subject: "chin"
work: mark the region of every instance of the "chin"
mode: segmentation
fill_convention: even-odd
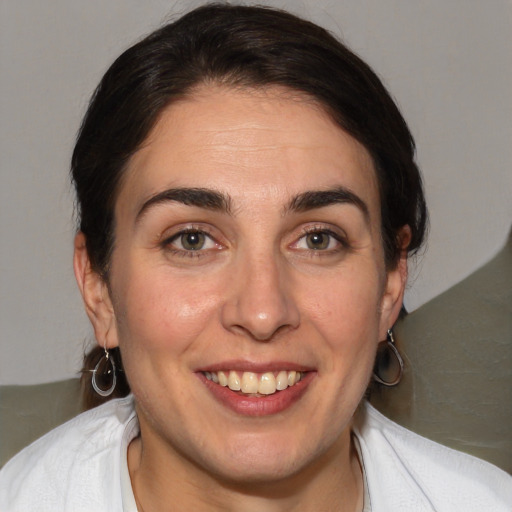
[[[270,486],[274,484],[281,483],[286,480],[292,478],[300,472],[304,465],[298,461],[282,460],[275,456],[275,454],[269,457],[244,458],[246,459],[237,458],[236,462],[231,460],[229,464],[224,463],[219,467],[213,468],[213,474],[226,485],[233,487],[250,487],[254,489],[254,486]]]
[[[203,469],[212,474],[226,485],[239,487],[248,486],[254,487],[260,485],[267,487],[293,478],[302,473],[306,473],[320,463],[332,443],[325,442],[320,446],[308,445],[307,441],[301,440],[291,441],[289,434],[274,436],[255,436],[227,443],[223,446],[228,446],[221,454],[217,453],[207,461],[203,459]]]

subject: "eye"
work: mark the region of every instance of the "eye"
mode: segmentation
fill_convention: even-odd
[[[189,230],[181,231],[165,241],[165,246],[173,249],[177,251],[186,251],[184,252],[206,250],[215,248],[218,244],[206,233],[204,231],[193,229],[187,229]]]
[[[332,237],[324,232],[313,233],[309,234],[304,237],[306,242],[307,248],[315,250],[321,250],[328,249],[331,242]]]
[[[323,229],[316,229],[311,231],[300,237],[294,245],[294,248],[302,250],[325,251],[335,251],[345,244],[339,235],[329,230]]]
[[[204,233],[200,232],[189,232],[180,235],[178,239],[183,249],[188,250],[199,250],[203,248],[206,241],[206,237]]]

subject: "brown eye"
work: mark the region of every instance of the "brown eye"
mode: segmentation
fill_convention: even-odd
[[[195,231],[193,232],[188,232],[180,234],[180,239],[181,245],[183,249],[192,251],[199,250],[203,249],[205,244],[206,238],[204,233],[199,231]]]
[[[331,240],[331,236],[324,232],[314,232],[316,233],[311,233],[306,236],[306,242],[308,249],[317,250],[323,250],[328,248]]]

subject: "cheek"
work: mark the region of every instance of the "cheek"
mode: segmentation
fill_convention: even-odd
[[[160,272],[148,272],[144,274],[133,272],[120,279],[125,285],[118,288],[114,304],[119,332],[120,347],[133,348],[140,350],[147,348],[155,350],[173,348],[178,352],[187,348],[207,327],[218,310],[219,293],[217,284],[204,279],[179,278]]]
[[[304,308],[307,312],[307,316],[322,334],[323,339],[327,340],[330,351],[356,354],[363,350],[369,349],[373,350],[377,340],[380,316],[379,312],[381,299],[381,280],[377,267],[367,266],[363,268],[344,268],[329,281],[328,285],[322,288],[309,286],[304,291]]]

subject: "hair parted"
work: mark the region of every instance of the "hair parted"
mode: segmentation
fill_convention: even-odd
[[[127,164],[132,156],[142,145],[165,107],[192,94],[197,87],[209,83],[244,88],[280,86],[309,96],[329,114],[334,122],[363,145],[373,158],[380,194],[382,223],[381,230],[387,268],[395,265],[403,248],[398,236],[401,228],[408,224],[411,230],[411,238],[407,251],[414,254],[422,245],[427,225],[427,213],[420,173],[414,161],[415,151],[414,140],[398,108],[378,77],[363,61],[323,28],[286,12],[271,8],[217,4],[207,4],[160,28],[124,52],[107,71],[94,93],[79,131],[71,163],[71,172],[77,195],[78,229],[84,233],[92,268],[107,280],[111,255],[115,242],[115,225],[114,208]],[[86,359],[84,369],[90,368],[99,355],[93,351]],[[84,371],[85,380],[91,372]]]

